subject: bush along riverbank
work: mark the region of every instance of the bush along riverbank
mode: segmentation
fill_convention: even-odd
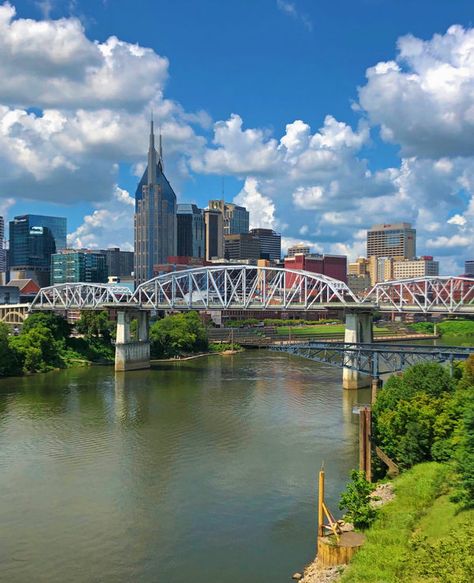
[[[463,583],[474,580],[474,544],[471,531],[474,518],[474,355],[456,368],[454,378],[440,365],[431,363],[415,365],[402,374],[391,377],[379,394],[373,409],[372,444],[379,446],[397,465],[402,473],[392,482],[395,498],[379,509],[372,493],[375,486],[368,483],[362,473],[354,472],[340,502],[340,509],[346,513],[344,518],[366,534],[366,542],[345,569],[319,569],[316,562],[305,571],[304,583],[317,583],[330,581],[376,583]],[[378,460],[373,463],[374,475],[386,482],[385,469]]]
[[[77,331],[82,334],[81,338],[71,336],[72,328],[65,319],[57,315],[49,313],[36,313],[27,318],[19,335],[13,336],[9,334],[9,328],[4,324],[0,322],[0,376],[11,376],[41,372],[74,366],[85,366],[93,362],[113,362],[114,352],[111,340],[112,323],[108,321],[107,314],[103,312],[89,312],[82,315],[76,326]]]
[[[56,369],[90,365],[95,363],[113,364],[115,352],[113,341],[116,325],[109,320],[107,312],[84,311],[74,327],[77,334],[73,335],[73,327],[62,317],[52,313],[36,313],[27,318],[19,335],[11,335],[8,327],[0,322],[0,377],[45,372]],[[166,317],[153,323],[150,328],[151,357],[157,359],[167,359],[184,358],[194,355],[220,352],[227,353],[242,350],[238,344],[208,344],[207,330],[196,312],[190,312]],[[136,337],[137,330],[136,319],[131,324],[132,338]]]

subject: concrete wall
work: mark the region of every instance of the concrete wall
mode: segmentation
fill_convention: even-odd
[[[136,370],[141,369],[150,368],[150,342],[146,341],[134,341],[136,342],[131,342],[116,344],[115,351],[115,371],[121,371]]]
[[[360,312],[355,310],[346,312],[346,322],[345,337],[344,341],[347,343],[373,343],[373,318],[372,313],[366,312]],[[350,368],[343,368],[343,388],[351,390],[371,386],[371,377]]]
[[[121,371],[136,370],[141,369],[150,368],[149,316],[149,313],[145,311],[139,311],[134,313],[138,320],[138,340],[134,341],[131,340],[130,327],[132,316],[132,311],[120,310],[117,314],[117,327],[115,351],[115,371]]]

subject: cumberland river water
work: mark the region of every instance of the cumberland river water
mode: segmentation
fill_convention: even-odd
[[[335,512],[337,499],[351,469],[357,464],[357,425],[351,409],[356,401],[368,402],[367,392],[342,392],[340,371],[297,358],[265,351],[250,351],[232,356],[211,356],[176,364],[164,364],[151,370],[116,375],[111,367],[77,369],[0,381],[0,581],[11,583],[167,582],[176,583],[229,583],[286,582],[313,557],[316,537],[316,490],[318,469],[325,461],[328,503]]]

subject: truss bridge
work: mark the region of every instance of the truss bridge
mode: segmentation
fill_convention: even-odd
[[[321,342],[313,342],[273,345],[271,350],[284,352],[340,368],[353,370],[377,379],[384,374],[397,372],[420,362],[436,362],[453,364],[455,360],[464,360],[474,353],[474,347],[442,346],[427,346],[407,344],[358,343],[336,342]]]
[[[139,285],[134,292],[123,286],[111,284],[73,283],[50,286],[41,289],[30,306],[31,311],[43,310],[52,311],[115,309],[117,316],[116,369],[121,370],[149,366],[149,344],[148,327],[149,315],[153,312],[246,310],[250,313],[257,311],[305,312],[327,310],[340,310],[346,318],[345,341],[349,343],[372,343],[373,337],[372,322],[373,312],[474,315],[474,278],[440,276],[378,283],[368,293],[358,296],[343,282],[324,275],[289,269],[243,265],[216,265],[178,271],[161,275]],[[363,373],[345,364],[344,383],[345,388],[359,388]],[[136,317],[139,321],[140,336],[138,342],[130,340],[130,320]]]

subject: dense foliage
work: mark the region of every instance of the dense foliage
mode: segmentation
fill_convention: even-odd
[[[422,581],[434,583],[465,583],[469,581],[474,581],[474,543],[471,535],[472,523],[466,518],[455,528],[451,528],[449,532],[441,538],[430,539],[417,532],[411,542],[411,552],[409,566],[415,581]]]
[[[353,470],[351,473],[351,481],[347,484],[346,489],[342,494],[340,499],[339,506],[340,510],[345,510],[345,518],[349,521],[353,523],[356,528],[367,528],[374,520],[376,516],[376,510],[370,506],[370,493],[374,490],[375,486],[366,480],[364,472]]]
[[[401,468],[407,468],[423,461],[433,460],[444,461],[453,453],[453,432],[460,413],[458,400],[454,397],[454,383],[446,369],[437,363],[423,363],[412,367],[400,375],[391,377],[380,392],[373,408],[373,435],[376,442],[388,456],[392,458]]]
[[[79,364],[86,364],[90,361],[109,360],[113,359],[113,348],[110,341],[110,325],[105,312],[81,316],[82,325],[80,327],[84,334],[84,338],[77,338],[71,337],[72,328],[65,319],[58,315],[51,313],[36,313],[27,318],[19,335],[15,336],[10,335],[8,327],[0,322],[0,376],[18,375],[28,373],[43,372],[56,368],[62,368]]]
[[[474,355],[470,357],[462,366],[462,375],[460,380],[450,376],[446,368],[434,363],[417,364],[400,375],[391,377],[380,392],[373,408],[373,437],[376,444],[404,470],[425,461],[455,462],[459,478],[458,497],[466,504],[472,504],[474,497]]]
[[[84,337],[88,339],[95,338],[102,338],[109,342],[110,340],[113,326],[109,319],[106,311],[84,311],[76,325],[76,328],[79,333],[84,335]]]
[[[168,358],[180,355],[199,352],[207,350],[208,346],[207,334],[206,329],[202,323],[196,311],[186,313],[168,316],[152,324],[150,331],[151,352],[152,356],[159,358]]]

